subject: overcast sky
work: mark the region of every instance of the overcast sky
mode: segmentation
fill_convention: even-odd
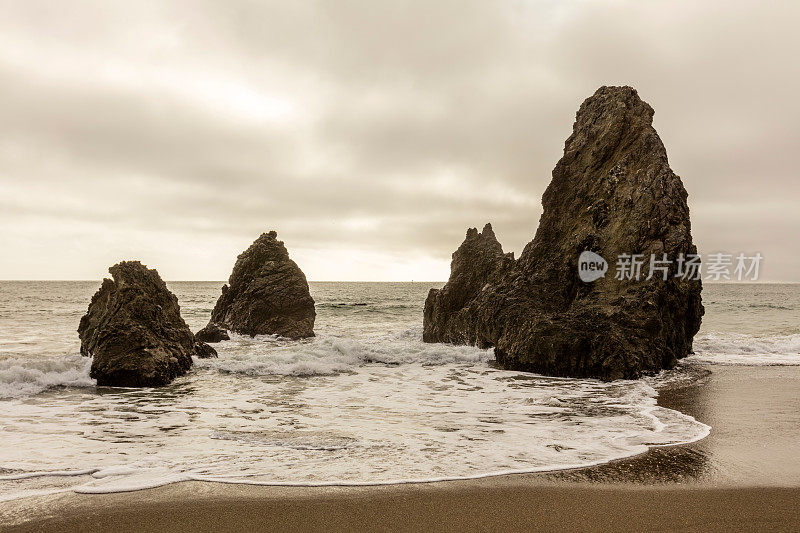
[[[540,200],[582,101],[603,84],[631,84],[656,111],[655,124],[667,148],[671,165],[689,192],[694,238],[701,252],[762,252],[762,279],[800,281],[800,141],[799,2],[629,1],[332,1],[43,2],[0,0],[0,279],[98,279],[118,260],[136,258],[157,269],[165,279],[226,279],[237,255],[262,232],[275,229],[310,280],[445,280],[451,255],[469,227],[491,221],[505,250],[518,253],[534,234],[541,211]]]

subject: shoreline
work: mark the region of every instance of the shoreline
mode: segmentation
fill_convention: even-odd
[[[458,529],[527,530],[717,530],[793,530],[800,521],[800,464],[793,444],[800,433],[800,399],[796,398],[800,377],[800,367],[702,367],[712,371],[689,384],[675,384],[659,391],[658,405],[680,411],[712,426],[711,435],[694,443],[653,448],[642,454],[590,467],[549,472],[510,474],[476,479],[388,485],[306,487],[256,485],[187,481],[139,491],[104,494],[61,493],[0,503],[0,531],[35,531],[45,529],[65,531],[104,531],[115,529],[190,531],[200,529],[250,530],[254,529],[305,530],[454,530]]]

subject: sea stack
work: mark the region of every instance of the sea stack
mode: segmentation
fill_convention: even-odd
[[[223,286],[221,294],[212,312],[210,324],[203,331],[204,338],[212,339],[220,337],[220,330],[227,330],[251,336],[269,334],[295,339],[314,337],[315,307],[305,275],[295,262],[291,260],[283,242],[278,240],[275,230],[261,235],[248,249],[238,256],[228,284]]]
[[[87,312],[81,319],[78,331],[81,342],[80,350],[82,354],[93,358],[90,375],[101,386],[147,387],[165,385],[187,372],[192,365],[192,356],[213,357],[217,355],[213,348],[197,340],[181,316],[177,298],[169,290],[155,269],[149,269],[137,261],[124,261],[109,268],[112,279],[104,279],[100,288],[93,296]]]
[[[468,344],[488,347],[476,330],[481,318],[476,314],[477,308],[469,305],[479,297],[484,288],[491,282],[498,282],[501,278],[514,264],[513,253],[504,254],[501,245],[497,240],[491,225],[487,223],[480,233],[475,227],[468,230],[464,241],[452,256],[450,280],[442,290],[432,289],[425,306],[423,339],[427,342],[448,342],[456,344]]]
[[[679,177],[670,169],[665,148],[652,125],[653,109],[630,87],[601,87],[581,105],[562,157],[553,170],[552,180],[542,197],[543,211],[537,233],[516,262],[505,256],[493,235],[476,239],[476,230],[470,230],[462,247],[454,254],[450,281],[440,290],[431,289],[425,304],[423,340],[493,347],[500,367],[558,376],[593,377],[604,379],[634,378],[674,366],[677,360],[689,354],[704,311],[701,301],[702,282],[679,274],[680,259],[697,253],[691,235],[687,194]],[[594,281],[582,281],[578,274],[578,258],[583,251],[593,252],[608,261],[608,272]],[[639,253],[643,259],[639,279],[615,273],[617,259]],[[650,256],[661,262],[666,255],[665,269],[650,271]]]

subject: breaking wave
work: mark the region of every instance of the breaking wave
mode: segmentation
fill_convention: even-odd
[[[254,338],[234,334],[231,339],[218,345],[219,351],[224,351],[227,356],[216,359],[197,360],[196,364],[200,367],[224,372],[257,376],[275,375],[280,376],[299,376],[332,375],[356,371],[361,366],[372,363],[395,365],[418,363],[424,365],[438,365],[485,362],[494,359],[493,350],[480,350],[470,346],[458,346],[443,344],[421,343],[421,328],[405,330],[399,334],[374,337],[351,338],[328,335],[323,335],[298,343],[270,336],[258,336]]]
[[[694,347],[695,354],[687,358],[686,361],[725,365],[762,366],[795,366],[800,365],[800,334],[778,335],[757,335],[738,333],[706,333],[695,336]]]
[[[0,359],[0,398],[16,398],[34,395],[49,389],[57,387],[93,387],[96,381],[88,377],[92,359],[78,355],[67,355],[60,357],[49,357],[33,358],[9,357]]]
[[[397,334],[357,338],[323,334],[311,340],[293,342],[271,336],[246,337],[234,334],[231,340],[218,344],[217,348],[224,355],[217,359],[195,359],[195,367],[224,373],[254,376],[330,376],[358,371],[359,367],[369,364],[399,365],[418,364],[429,366],[488,362],[494,358],[492,350],[479,350],[473,347],[422,343],[420,328],[412,328]],[[800,366],[800,334],[766,336],[734,333],[704,333],[696,336],[694,343],[695,354],[686,358],[686,362],[722,365],[763,366]],[[88,376],[92,359],[75,354],[34,358],[15,356],[0,357],[0,399],[10,399],[31,396],[59,387],[94,387],[96,382]]]

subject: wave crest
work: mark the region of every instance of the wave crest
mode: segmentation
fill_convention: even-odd
[[[252,338],[234,335],[231,340],[221,344],[221,358],[196,360],[197,367],[215,369],[221,372],[260,376],[270,375],[283,376],[299,376],[332,375],[353,372],[365,364],[376,363],[391,365],[416,364],[436,366],[450,364],[484,362],[494,358],[492,350],[482,350],[475,347],[424,343],[420,340],[421,332],[411,329],[395,335],[361,339],[333,336],[321,336],[299,343],[268,336],[263,336]]]
[[[800,334],[763,336],[737,333],[708,333],[695,336],[694,347],[695,354],[685,359],[690,362],[699,362],[724,365],[766,366],[795,366],[800,365]]]
[[[68,355],[59,357],[50,357],[28,358],[10,357],[0,360],[0,398],[6,399],[24,397],[36,394],[48,389],[61,386],[82,387],[90,387],[95,385],[95,381],[88,376],[92,359],[78,355]]]

